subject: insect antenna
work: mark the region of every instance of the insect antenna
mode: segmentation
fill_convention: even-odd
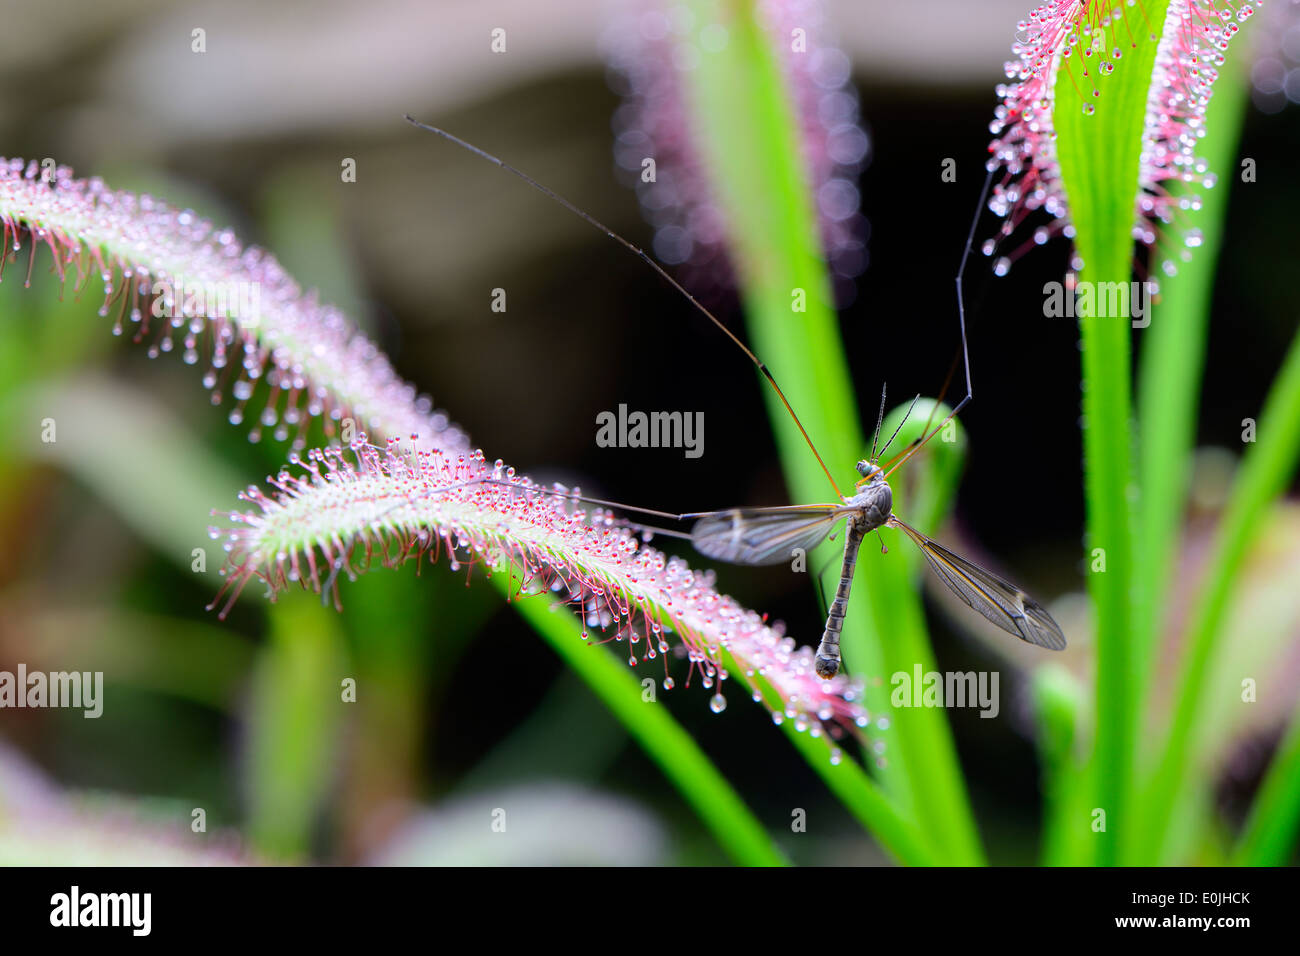
[[[873,443],[871,456],[869,460],[873,462],[878,460],[876,448],[883,421],[883,417],[886,403],[886,385],[882,383],[882,396],[878,418],[877,426],[873,438]]]
[[[741,349],[767,380],[796,425],[804,440],[814,455],[833,488],[838,499],[844,498],[832,475],[805,428],[768,367],[723,323],[642,249],[621,236],[553,190],[497,157],[444,130],[416,120],[408,114],[403,117],[414,126],[433,133],[490,162],[515,176],[597,229],[644,261],[665,281],[684,297]]]
[[[944,428],[965,406],[974,397],[970,368],[963,283],[965,270],[973,247],[974,237],[993,179],[994,169],[990,166],[983,185],[979,201],[975,207],[959,267],[955,279],[961,337],[960,353],[963,361],[966,384],[966,394],[938,426],[911,442],[887,467],[886,478]]]
[[[922,436],[926,435],[929,430],[936,412],[945,400],[959,361],[962,355],[959,350],[954,356],[943,384],[938,394],[937,401],[933,404],[925,425],[922,430]],[[916,445],[923,443],[919,437],[899,453],[900,456]],[[886,466],[892,465],[892,460]]]
[[[883,455],[908,419],[920,397],[919,392],[912,401],[902,420],[896,428],[894,432],[881,450],[881,454]]]

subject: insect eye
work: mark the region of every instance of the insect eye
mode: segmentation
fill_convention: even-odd
[[[860,475],[865,478],[869,476],[877,470],[876,466],[868,460],[861,460],[857,462],[856,468]]]

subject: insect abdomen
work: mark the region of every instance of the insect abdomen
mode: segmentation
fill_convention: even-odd
[[[841,665],[840,638],[860,545],[867,530],[855,517],[848,521],[845,537],[845,550],[840,579],[834,599],[829,609],[823,636],[816,653],[815,664],[816,673],[823,679],[829,680],[837,674]]]

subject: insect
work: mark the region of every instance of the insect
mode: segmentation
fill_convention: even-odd
[[[876,451],[884,410],[884,391],[871,456],[855,463],[859,478],[852,495],[844,495],[769,368],[727,327],[649,255],[552,190],[502,160],[440,128],[421,123],[407,115],[406,120],[453,143],[513,174],[638,256],[738,346],[762,374],[785,407],[834,490],[835,502],[768,508],[739,508],[720,511],[675,514],[562,492],[555,492],[576,500],[677,522],[694,521],[689,533],[667,532],[690,540],[695,549],[709,558],[742,565],[768,565],[786,562],[797,548],[806,552],[828,538],[841,520],[846,521],[841,576],[816,653],[815,670],[824,680],[836,676],[841,667],[840,637],[860,547],[867,535],[883,527],[900,529],[920,550],[939,579],[965,603],[995,625],[1026,642],[1055,651],[1066,648],[1064,633],[1046,609],[1014,584],[945,548],[895,515],[889,476],[942,430],[973,399],[962,283],[980,212],[977,205],[956,280],[966,394],[932,431],[933,414],[920,435],[882,466],[879,461],[902,427],[902,422],[881,450]],[[501,483],[495,479],[484,478],[468,482]]]

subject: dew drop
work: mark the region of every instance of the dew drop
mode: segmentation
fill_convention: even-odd
[[[726,708],[726,698],[720,693],[716,693],[710,700],[710,708],[713,713],[722,713]]]

